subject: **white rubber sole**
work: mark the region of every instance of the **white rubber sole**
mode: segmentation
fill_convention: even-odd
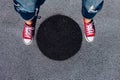
[[[22,39],[24,44],[28,46],[32,44],[33,40],[33,39],[28,42],[27,42],[23,39]]]
[[[84,36],[87,42],[91,43],[94,42],[95,37],[94,36],[93,40],[90,41],[85,35],[84,33]]]

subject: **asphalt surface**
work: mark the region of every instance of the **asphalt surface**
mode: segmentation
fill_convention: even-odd
[[[81,48],[74,56],[66,60],[62,61],[58,61],[50,59],[44,55],[43,54],[39,49],[36,42],[36,38],[34,39],[33,44],[29,46],[25,46],[22,41],[21,36],[22,27],[24,22],[20,16],[14,11],[12,0],[0,0],[0,80],[120,80],[120,12],[119,8],[120,0],[105,0],[104,6],[101,12],[94,18],[96,27],[97,33],[95,40],[93,43],[87,43],[84,38],[82,43]],[[81,0],[46,0],[46,1],[41,7],[39,15],[41,16],[41,19],[37,20],[36,30],[37,30],[42,22],[48,17],[59,13],[70,17],[77,22],[83,31],[83,27],[81,11]]]

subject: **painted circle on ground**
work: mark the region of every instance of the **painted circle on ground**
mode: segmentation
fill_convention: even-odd
[[[44,21],[43,21],[38,29],[36,38],[37,42],[37,44],[41,52],[46,56],[51,59],[56,60],[65,60],[75,55],[80,49],[82,42],[82,34],[81,30],[79,26],[73,19],[63,15],[54,15],[48,18]]]

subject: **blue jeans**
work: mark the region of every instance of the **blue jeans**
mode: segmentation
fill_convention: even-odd
[[[43,4],[45,0],[13,0],[14,4],[14,6],[15,10],[19,13],[24,20],[29,20],[33,18],[34,18],[35,15],[37,11],[36,11],[37,9],[39,13],[40,4],[41,6]]]
[[[104,0],[82,0],[82,13],[83,17],[90,19],[91,19],[101,10],[103,6]]]
[[[14,1],[14,5],[15,9],[21,16],[24,20],[29,20],[33,18],[35,16],[36,10],[39,10],[40,5],[42,5],[43,4],[45,0],[12,0]],[[92,19],[102,8],[104,0],[82,0],[82,13],[83,17],[90,19]]]

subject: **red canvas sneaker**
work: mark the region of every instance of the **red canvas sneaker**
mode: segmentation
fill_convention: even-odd
[[[96,33],[94,23],[92,19],[89,23],[87,23],[85,22],[85,18],[84,21],[84,29],[85,39],[89,42],[93,42],[95,37],[95,31]]]
[[[24,45],[30,45],[31,44],[33,39],[34,27],[30,26],[32,25],[27,25],[25,22],[22,34],[22,38],[24,43],[26,44]]]

